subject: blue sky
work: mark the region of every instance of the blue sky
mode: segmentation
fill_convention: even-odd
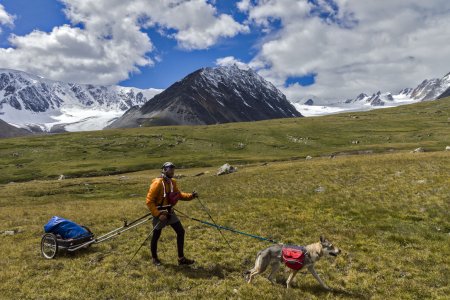
[[[226,0],[175,0],[163,2],[149,0],[110,1],[104,0],[0,0],[0,68],[18,69],[55,80],[100,84],[117,84],[142,88],[164,88],[199,68],[236,63],[241,66],[250,67],[277,86],[292,100],[313,97],[331,100],[351,98],[362,92],[371,93],[381,90],[395,92],[406,87],[413,87],[426,78],[440,77],[450,71],[450,67],[445,64],[450,53],[450,0],[411,1],[307,0],[273,0],[269,1],[249,0],[230,1]],[[437,53],[431,49],[441,49]]]
[[[162,59],[153,66],[139,68],[141,73],[131,73],[130,78],[119,82],[120,85],[142,88],[166,88],[173,83],[199,68],[216,66],[215,60],[221,57],[232,56],[243,61],[249,61],[257,51],[255,46],[262,35],[258,29],[247,33],[237,35],[232,38],[222,39],[215,45],[207,49],[191,50],[179,49],[176,40],[162,36],[154,28],[142,30],[150,37],[156,48],[155,53]],[[69,22],[63,11],[64,5],[56,0],[0,0],[8,12],[16,16],[14,28],[6,28],[1,35],[0,46],[5,48],[11,46],[7,38],[9,34],[25,35],[37,29],[48,33],[56,26],[60,26]],[[238,21],[244,21],[246,16],[238,11],[235,1],[216,1],[218,12],[230,14]],[[309,84],[311,77],[304,80],[305,84]],[[302,77],[298,81],[303,82]],[[293,83],[292,79],[288,82]]]

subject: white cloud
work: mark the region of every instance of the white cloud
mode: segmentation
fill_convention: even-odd
[[[15,17],[7,12],[2,4],[0,4],[0,25],[3,26],[13,26]],[[2,32],[2,28],[0,26],[0,33]]]
[[[339,8],[337,11],[328,1],[316,1],[322,6],[316,6],[306,1],[284,0],[259,1],[253,5],[242,4],[247,10],[249,21],[258,26],[267,27],[276,19],[281,26],[262,41],[259,52],[249,64],[254,68],[259,68],[259,73],[281,87],[290,99],[300,98],[304,95],[311,94],[334,100],[354,97],[361,92],[375,92],[379,90],[396,92],[405,87],[413,87],[426,78],[441,76],[450,71],[450,66],[447,62],[450,54],[450,2],[445,0],[421,1],[415,0],[375,1],[341,0],[335,1]],[[295,84],[285,88],[283,86],[287,78],[304,76],[317,73],[315,85],[305,87]],[[327,13],[329,18],[323,18]]]
[[[152,4],[151,10],[147,9],[142,5],[141,10],[147,12],[149,19],[146,25],[158,25],[165,29],[173,29],[177,31],[170,35],[178,41],[181,48],[188,49],[204,49],[213,45],[222,37],[232,37],[241,32],[248,32],[249,28],[235,21],[231,16],[224,14],[219,14],[213,5],[204,0],[181,1],[157,1]]]
[[[56,80],[102,84],[113,84],[128,78],[130,72],[139,72],[139,67],[151,65],[160,58],[156,56],[154,60],[148,56],[155,48],[149,37],[142,29],[153,27],[164,32],[169,36],[177,40],[181,48],[190,50],[207,48],[217,43],[220,38],[232,37],[241,32],[246,32],[249,28],[238,23],[229,15],[219,14],[214,6],[205,0],[184,1],[180,0],[135,0],[131,1],[111,0],[60,0],[66,5],[65,12],[71,24],[56,27],[50,32],[35,31],[23,36],[10,36],[9,41],[12,47],[8,48],[0,48],[0,66],[29,72]],[[3,12],[0,7],[0,19]]]
[[[229,56],[225,57],[216,59],[216,65],[221,66],[228,66],[235,65],[244,70],[248,70],[249,68],[248,64],[245,63],[237,59],[233,56]]]
[[[240,11],[245,12],[249,10],[251,6],[251,1],[249,0],[242,0],[236,4],[237,7]]]

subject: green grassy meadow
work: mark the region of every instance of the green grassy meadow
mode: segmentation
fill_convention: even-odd
[[[450,142],[450,97],[442,100],[382,110],[320,117],[194,127],[162,127],[77,133],[0,140],[0,231],[15,230],[15,235],[0,235],[0,299],[332,299],[448,299],[450,270],[450,151],[443,151]],[[344,252],[335,259],[322,259],[316,266],[316,270],[333,291],[324,291],[307,271],[298,274],[290,291],[283,286],[288,274],[281,268],[274,286],[263,276],[258,276],[252,285],[247,285],[240,273],[253,266],[256,252],[271,244],[224,231],[232,247],[232,252],[216,230],[187,219],[182,219],[186,232],[186,255],[198,261],[193,267],[179,267],[176,263],[176,240],[171,228],[164,229],[159,245],[163,267],[152,266],[148,246],[143,247],[129,267],[125,265],[150,231],[150,224],[143,225],[114,239],[70,255],[62,255],[53,260],[45,260],[40,254],[39,246],[44,224],[55,214],[88,226],[97,236],[121,226],[124,218],[132,220],[146,214],[145,197],[151,179],[159,175],[159,165],[168,159],[182,167],[176,172],[185,176],[177,180],[183,191],[197,190],[217,223],[251,233],[271,237],[282,242],[303,245],[318,241],[323,234]],[[177,204],[180,210],[196,218],[209,220],[197,200]],[[216,169],[225,162],[237,165],[238,172],[223,176],[215,176]],[[410,153],[421,146],[426,152]],[[66,180],[57,181],[59,174],[65,174]],[[193,176],[204,171],[204,176]]]

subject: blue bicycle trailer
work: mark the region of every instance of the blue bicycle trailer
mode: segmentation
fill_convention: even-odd
[[[144,216],[130,223],[125,220],[123,226],[113,230],[101,236],[96,238],[94,234],[85,226],[80,225],[70,220],[56,216],[52,217],[48,223],[44,227],[45,234],[42,236],[41,243],[41,254],[47,259],[53,259],[62,251],[73,252],[80,249],[89,247],[93,244],[101,243],[142,224],[152,219],[152,215],[149,213]]]

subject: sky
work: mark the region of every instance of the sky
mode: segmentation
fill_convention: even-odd
[[[290,100],[306,99],[313,96],[330,101],[353,98],[362,92],[370,94],[379,91],[395,93],[406,87],[415,87],[424,79],[439,78],[450,72],[450,0],[379,0],[375,1],[343,0],[94,0],[0,0],[0,67],[25,71],[50,79],[69,82],[131,86],[141,88],[167,88],[173,83],[199,68],[235,64],[244,68],[252,68],[283,91]]]

